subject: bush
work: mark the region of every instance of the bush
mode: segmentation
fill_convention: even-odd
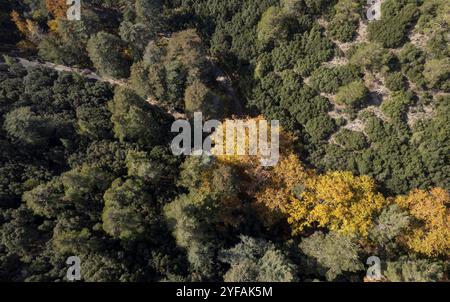
[[[310,79],[310,83],[311,87],[321,92],[328,93],[336,93],[339,87],[350,83],[359,79],[360,73],[359,68],[353,65],[349,65],[341,66],[333,68],[321,67],[315,70],[312,74]]]
[[[385,47],[390,48],[394,48],[400,46],[404,43],[407,37],[407,32],[408,26],[418,17],[418,10],[416,4],[412,3],[407,3],[408,1],[387,0],[382,5],[382,19],[380,20],[372,21],[368,26],[368,37],[370,41],[379,42]]]
[[[392,73],[388,73],[385,77],[385,84],[388,89],[392,91],[398,91],[405,90],[406,86],[405,84],[405,80],[403,74],[400,72],[394,72]]]
[[[347,129],[343,129],[334,136],[336,143],[343,147],[345,149],[355,151],[364,149],[367,145],[367,141],[365,135],[361,132],[354,131]]]
[[[403,93],[398,93],[393,95],[390,99],[384,101],[381,106],[381,109],[385,115],[389,117],[392,121],[397,123],[406,121],[406,115],[411,101],[408,96]]]
[[[441,89],[445,91],[450,91],[450,58],[440,59],[433,59],[426,62],[424,66],[424,70],[423,74],[429,88],[436,88]]]
[[[389,65],[390,60],[392,59],[392,55],[378,43],[360,43],[351,49],[348,54],[350,63],[356,66],[360,66],[375,71],[381,70],[384,66]]]
[[[311,135],[312,139],[316,141],[320,140],[325,139],[334,131],[336,126],[334,120],[327,115],[321,115],[323,116],[316,117],[311,119],[306,123],[305,128],[307,132]]]
[[[129,74],[130,62],[124,59],[125,43],[119,38],[111,34],[104,32],[100,32],[91,37],[88,43],[87,48],[89,56],[95,67],[99,72],[100,74],[117,78],[123,78],[128,77]]]
[[[357,30],[359,26],[359,11],[361,7],[360,3],[358,1],[346,0],[340,0],[335,6],[334,8],[336,12],[329,25],[327,28],[332,37],[342,42],[349,42],[353,40],[356,35]]]
[[[367,98],[368,94],[368,90],[367,89],[362,81],[356,81],[341,87],[336,95],[336,103],[343,104],[349,107],[354,108],[361,106]]]

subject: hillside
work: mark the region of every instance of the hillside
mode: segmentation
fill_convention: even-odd
[[[446,0],[382,0],[380,20],[368,21],[366,0],[82,0],[81,20],[68,20],[66,0],[0,0],[0,281],[67,281],[67,257],[80,256],[82,281],[156,282],[223,281],[231,282],[368,281],[366,260],[372,255],[381,258],[382,274],[369,281],[448,281],[450,237],[450,3]],[[259,155],[222,155],[218,153],[208,156],[176,156],[172,149],[174,121],[186,120],[195,128],[194,114],[200,112],[206,120],[255,122],[277,120],[281,125],[279,162],[273,167],[260,166]]]

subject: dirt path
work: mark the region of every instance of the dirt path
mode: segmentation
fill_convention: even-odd
[[[107,77],[103,77],[90,70],[86,69],[80,69],[52,63],[48,62],[31,61],[23,58],[15,57],[18,63],[25,67],[43,67],[47,68],[52,69],[59,72],[66,72],[79,74],[85,78],[103,82],[107,82],[113,85],[124,86],[126,85],[126,81]]]
[[[42,67],[52,69],[58,72],[62,72],[75,73],[87,79],[90,79],[102,82],[106,82],[114,86],[120,86],[127,87],[128,85],[127,81],[122,79],[117,79],[109,77],[103,77],[92,71],[87,69],[82,69],[56,64],[50,62],[46,62],[32,61],[22,58],[18,57],[13,57],[16,61],[26,68],[29,67],[33,68],[38,67]],[[187,115],[168,108],[162,105],[156,100],[152,98],[148,98],[146,101],[152,105],[161,108],[176,119],[185,119]]]
[[[127,80],[121,79],[117,79],[109,77],[100,76],[100,75],[88,69],[81,69],[57,64],[49,62],[40,62],[35,60],[33,61],[18,57],[13,57],[16,61],[26,68],[27,67],[43,67],[55,70],[55,71],[62,72],[75,73],[87,79],[90,79],[102,82],[106,82],[114,86],[128,86]],[[243,109],[238,97],[233,88],[230,77],[222,70],[218,66],[211,58],[208,58],[213,67],[213,75],[217,83],[221,86],[233,103],[234,112],[238,117],[243,116]],[[176,119],[185,119],[187,115],[166,107],[161,104],[155,99],[149,96],[146,101],[152,105],[162,108]]]

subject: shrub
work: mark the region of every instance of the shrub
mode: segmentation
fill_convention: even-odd
[[[392,73],[388,73],[385,77],[385,84],[388,89],[392,91],[400,91],[406,89],[405,80],[402,73],[400,72],[394,72]]]
[[[362,81],[355,81],[351,83],[340,88],[336,96],[336,103],[343,104],[349,107],[354,108],[358,107],[363,104],[367,97],[368,93],[367,89]]]

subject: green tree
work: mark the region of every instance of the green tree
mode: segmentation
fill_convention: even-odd
[[[49,182],[38,186],[34,188],[30,191],[24,193],[22,198],[26,204],[36,215],[40,215],[49,218],[56,218],[61,211],[63,210],[65,205],[63,199],[64,193],[64,189],[60,178],[54,178]]]
[[[129,74],[129,69],[130,65],[128,60],[124,57],[125,43],[119,38],[111,34],[104,32],[100,32],[90,37],[87,45],[87,49],[89,56],[95,67],[102,75],[118,78],[126,78]]]
[[[79,132],[84,135],[96,140],[99,140],[103,138],[107,139],[112,136],[112,126],[110,113],[106,107],[106,106],[97,107],[87,106],[81,106],[76,109],[76,114],[78,121]]]
[[[387,263],[387,268],[383,273],[389,281],[394,282],[435,282],[443,280],[444,272],[444,265],[440,262],[435,262],[431,260],[427,259],[409,259],[409,257],[402,257],[396,261],[391,261]]]
[[[187,112],[192,114],[195,112],[202,112],[206,118],[220,118],[223,114],[223,104],[219,96],[215,94],[205,85],[198,81],[196,81],[189,86],[188,86],[185,92],[185,99],[184,97],[185,107]]]
[[[406,211],[400,209],[397,205],[393,204],[384,209],[381,213],[377,218],[374,226],[370,234],[371,239],[380,245],[386,245],[398,238],[404,231],[406,231],[411,222],[411,218]]]
[[[297,280],[296,271],[296,267],[284,254],[281,250],[277,249],[273,243],[261,239],[257,239],[246,236],[240,236],[241,241],[232,248],[222,251],[220,255],[220,261],[230,264],[230,269],[224,274],[224,282],[292,282]]]
[[[424,70],[423,74],[429,88],[439,88],[445,91],[450,91],[450,83],[449,85],[450,77],[450,58],[446,58],[441,60],[435,59],[427,61],[424,66]]]
[[[362,252],[361,248],[357,245],[353,239],[337,233],[331,232],[327,234],[323,234],[322,232],[315,232],[314,234],[306,238],[304,238],[300,244],[300,248],[304,254],[314,259],[317,263],[317,271],[325,276],[328,281],[336,280],[339,276],[347,272],[357,272],[363,270],[364,266],[359,257],[360,253]]]
[[[50,138],[55,133],[55,129],[49,118],[37,115],[32,111],[30,107],[20,107],[8,113],[5,117],[4,124],[3,126],[8,135],[13,138],[24,144],[37,145],[45,146]]]
[[[402,1],[392,0],[383,2],[381,11],[382,19],[380,20],[375,20],[368,25],[368,37],[370,41],[375,41],[381,43],[384,47],[393,48],[400,46],[406,40],[407,34],[407,30],[411,23],[417,19],[418,14],[417,1],[401,0]]]
[[[257,34],[258,40],[263,43],[267,43],[276,40],[280,39],[287,38],[288,32],[285,22],[286,17],[281,8],[277,7],[269,7],[265,13],[262,16],[260,21],[257,27]]]
[[[150,239],[154,238],[159,225],[159,220],[156,210],[154,198],[145,189],[145,185],[141,180],[127,179],[128,180],[117,179],[112,183],[111,188],[106,191],[104,195],[104,200],[105,204],[102,215],[103,228],[105,232],[115,238],[123,240],[134,240],[138,238],[146,238]]]
[[[116,137],[122,142],[135,142],[139,144],[150,148],[168,141],[170,138],[168,134],[168,126],[171,119],[163,112],[158,108],[152,106],[146,102],[132,91],[126,88],[117,88],[113,99],[108,105],[112,115],[111,119],[114,125],[113,129]]]
[[[340,87],[336,95],[336,102],[354,108],[363,105],[367,98],[368,94],[368,90],[362,81],[356,81],[347,85]]]
[[[329,33],[336,39],[342,42],[349,42],[354,39],[357,30],[359,26],[359,11],[361,8],[361,3],[357,1],[351,0],[339,0],[334,7],[335,13],[329,24],[328,29]]]

